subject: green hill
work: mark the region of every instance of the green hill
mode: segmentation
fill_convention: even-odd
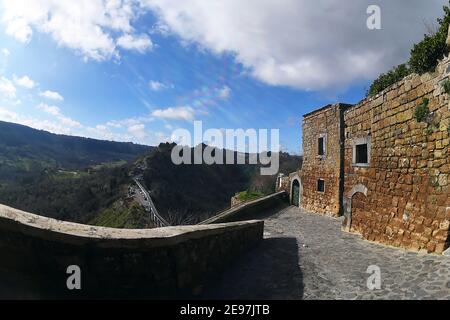
[[[143,174],[145,184],[150,191],[158,211],[168,220],[173,220],[186,223],[195,223],[207,218],[222,210],[229,208],[231,199],[236,193],[247,190],[264,194],[274,193],[277,176],[260,176],[260,165],[216,165],[183,165],[174,165],[171,160],[171,152],[175,144],[161,144],[145,158],[146,168]],[[302,158],[298,156],[292,156],[286,153],[280,153],[280,172],[287,174],[297,170],[301,166]]]
[[[145,153],[151,151],[151,147],[127,143],[122,143],[62,135],[58,135],[16,124],[4,122],[0,121],[0,180],[10,179],[17,180],[18,177],[26,175],[28,173],[48,168],[61,168],[67,170],[77,170],[104,163],[110,163],[122,161],[130,161]]]

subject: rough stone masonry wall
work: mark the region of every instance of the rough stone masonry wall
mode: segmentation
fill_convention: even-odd
[[[303,124],[303,165],[301,171],[301,177],[303,188],[303,193],[301,199],[301,207],[308,211],[334,216],[340,215],[340,194],[339,190],[340,186],[341,142],[340,134],[341,126],[341,114],[343,106],[338,104],[323,108],[304,117]],[[325,138],[325,157],[318,156],[318,139],[322,134]],[[318,179],[325,179],[325,193],[317,192],[317,183]]]
[[[448,59],[439,64],[435,72],[422,75],[411,75],[373,98],[364,100],[354,107],[345,112],[346,133],[345,154],[345,191],[346,203],[350,203],[352,190],[358,184],[361,191],[367,188],[367,197],[358,192],[354,197],[351,221],[351,230],[361,233],[365,239],[415,250],[440,253],[449,246],[450,192],[449,182],[450,166],[449,145],[450,111],[449,96],[442,90],[442,82],[448,78],[450,69]],[[358,138],[370,136],[372,145],[369,168],[352,166],[353,141]],[[430,124],[417,122],[414,116],[416,106],[422,103],[424,97],[429,98],[429,108],[433,115],[429,120]]]
[[[0,205],[0,298],[14,299],[77,298],[151,298],[155,299],[190,298],[200,295],[205,287],[220,277],[221,272],[241,254],[263,239],[263,221],[252,221],[215,225],[172,227],[143,230],[127,230],[95,227],[59,221],[31,214]],[[69,291],[65,283],[69,276],[66,271],[69,265],[78,265],[81,269],[81,290]]]
[[[214,224],[221,223],[227,223],[231,222],[242,221],[253,219],[262,219],[264,214],[269,211],[283,207],[287,205],[288,194],[283,190],[267,196],[254,200],[246,202],[241,203],[214,216],[200,223],[202,225]]]

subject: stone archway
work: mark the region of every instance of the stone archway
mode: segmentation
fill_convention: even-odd
[[[301,203],[302,191],[302,186],[300,177],[297,175],[293,176],[295,177],[291,177],[290,188],[290,204],[300,207]]]
[[[349,232],[351,229],[352,219],[353,199],[356,194],[361,194],[367,197],[368,191],[367,187],[361,184],[355,185],[352,189],[348,194],[348,196],[344,198],[344,217],[343,227],[345,231]]]

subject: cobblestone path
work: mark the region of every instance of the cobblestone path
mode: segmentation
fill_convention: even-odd
[[[450,299],[450,257],[416,253],[368,242],[355,235],[342,232],[340,228],[341,220],[302,212],[298,208],[289,207],[266,219],[265,228],[265,239],[259,246],[243,257],[229,270],[225,273],[220,284],[204,296],[209,299]],[[367,281],[371,274],[365,272],[370,265],[379,266],[381,273],[381,290],[368,290]]]

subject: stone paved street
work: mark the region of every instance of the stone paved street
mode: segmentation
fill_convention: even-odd
[[[384,246],[362,240],[358,235],[341,232],[340,228],[341,220],[301,212],[295,207],[289,207],[266,219],[264,242],[241,259],[225,274],[219,286],[206,293],[205,298],[212,299],[450,299],[450,258],[442,256],[421,254]],[[370,275],[365,272],[370,265],[378,265],[381,270],[381,289],[372,291],[367,288],[367,280]]]

